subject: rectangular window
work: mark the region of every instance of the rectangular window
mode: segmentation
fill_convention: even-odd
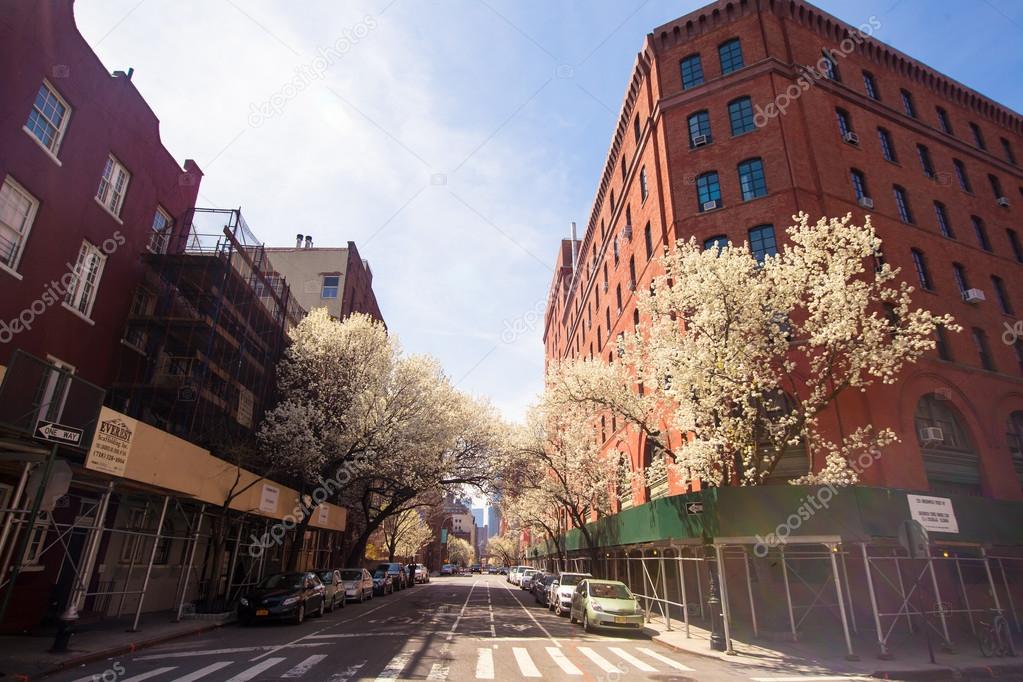
[[[637,144],[640,142],[641,136],[641,126],[640,117],[637,115],[634,120],[634,137]]]
[[[733,101],[728,104],[728,109],[732,135],[735,136],[754,130],[756,126],[755,121],[755,116],[750,97],[743,97]]]
[[[105,264],[106,257],[99,248],[83,240],[75,265],[72,281],[65,298],[65,303],[85,316],[90,318]]]
[[[968,192],[972,192],[970,181],[965,169],[965,167],[961,161],[957,159],[953,159],[954,170],[959,184],[962,190]]]
[[[34,137],[48,150],[56,156],[65,132],[70,113],[70,109],[67,103],[48,82],[44,80],[37,94],[25,126]]]
[[[0,188],[0,264],[12,271],[16,271],[39,205],[37,200],[8,175]]]
[[[773,256],[777,254],[777,247],[774,229],[771,224],[757,226],[749,230],[749,242],[751,252],[759,263],[763,263],[767,256]]]
[[[875,78],[871,72],[863,71],[864,88],[868,97],[875,100],[880,101],[879,91],[878,91]]]
[[[996,200],[1000,199],[1004,197],[999,179],[995,176],[991,174],[988,175],[989,182],[993,195]]]
[[[978,125],[970,121],[969,125],[976,147],[982,150],[986,150],[986,145],[981,131]]]
[[[744,200],[748,200],[759,197],[766,196],[767,192],[766,181],[763,165],[760,158],[743,161],[738,166],[738,173],[742,198]]]
[[[647,199],[649,193],[648,188],[647,174],[644,166],[640,173],[640,178],[641,200],[644,201]]]
[[[837,64],[836,62],[827,49],[822,51],[822,57],[819,63],[823,66],[823,75],[830,80],[841,82],[841,79]]]
[[[953,267],[954,278],[961,294],[964,295],[970,288],[963,265],[954,262]]]
[[[840,135],[844,137],[846,133],[851,132],[851,126],[848,114],[845,110],[840,109],[836,109],[836,117]]]
[[[154,215],[152,226],[152,231],[147,247],[149,251],[159,254],[165,253],[172,225],[172,217],[163,209],[159,206]]]
[[[726,42],[719,46],[719,55],[722,75],[727,75],[743,67],[744,65],[740,40],[736,38]]]
[[[889,132],[882,128],[878,128],[879,139],[883,157],[890,162],[897,162],[897,158],[892,140]]]
[[[943,107],[937,106],[936,111],[940,129],[945,133],[949,135],[953,134],[952,127],[947,112]]]
[[[920,251],[914,248],[911,252],[915,268],[921,287],[926,290],[933,290],[931,281],[924,254]]]
[[[917,145],[918,154],[921,164],[922,169],[926,177],[931,178],[934,176],[934,170],[933,165],[929,151],[927,147],[921,144]]]
[[[905,114],[913,118],[916,118],[916,112],[912,94],[901,88],[900,93]]]
[[[850,177],[856,198],[858,200],[868,197],[865,178],[861,172],[855,169],[850,171]]]
[[[1001,143],[1006,160],[1012,165],[1016,165],[1017,163],[1011,144],[1009,140],[1003,137],[1004,138],[1000,138]]]
[[[971,220],[978,243],[985,251],[991,252],[992,248],[986,229],[984,222],[977,216],[971,216]]]
[[[943,326],[937,325],[935,328],[936,344],[936,348],[939,358],[946,361],[951,361],[952,357],[949,343],[948,342],[947,334]]]
[[[997,276],[992,276],[991,279],[1001,311],[1006,315],[1013,315],[1014,313],[1013,308],[1009,300],[1007,292],[1003,280]]]
[[[935,213],[940,233],[946,238],[955,239],[954,231],[948,219],[945,207],[941,202],[934,202]]]
[[[680,63],[681,76],[683,89],[689,89],[697,86],[703,83],[704,79],[701,60],[699,54],[695,54],[684,58]]]
[[[900,218],[904,223],[911,224],[914,222],[912,214],[909,205],[905,190],[899,186],[894,186],[893,190]]]
[[[1006,230],[1007,237],[1009,241],[1014,255],[1018,262],[1023,263],[1023,246],[1016,231],[1008,227]]]
[[[648,260],[653,256],[653,250],[654,250],[652,238],[652,233],[651,224],[648,222],[645,228],[644,234],[646,251],[646,255]]]
[[[126,169],[114,156],[110,155],[106,161],[96,196],[96,199],[114,215],[119,217],[131,175]]]
[[[995,366],[993,358],[991,354],[986,334],[982,329],[976,327],[972,329],[972,335],[978,354],[981,365],[984,369],[991,371],[995,371]]]
[[[336,275],[329,275],[323,277],[321,289],[321,299],[335,299],[338,297],[340,276]]]
[[[721,207],[721,195],[718,174],[715,172],[708,172],[697,177],[698,210],[701,211],[712,210]]]
[[[712,140],[711,126],[709,116],[707,111],[700,111],[690,115],[687,119],[688,129],[690,140],[690,147],[693,148],[709,144]]]

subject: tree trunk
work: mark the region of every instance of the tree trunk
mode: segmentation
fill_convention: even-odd
[[[285,568],[286,571],[296,571],[298,566],[298,560],[304,543],[305,533],[309,526],[311,521],[312,509],[304,509],[302,519],[296,526],[289,551],[288,558]]]
[[[221,610],[220,580],[224,567],[224,552],[227,544],[228,526],[228,510],[222,506],[213,521],[209,547],[212,553],[210,560],[204,568],[204,572],[209,569],[206,579],[206,590],[200,602],[200,610],[208,613]]]

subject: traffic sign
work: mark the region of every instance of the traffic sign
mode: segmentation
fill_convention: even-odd
[[[701,501],[697,502],[692,502],[686,503],[686,506],[685,506],[687,514],[702,514],[704,510],[704,503]]]
[[[81,445],[83,436],[83,430],[71,427],[54,422],[41,420],[37,423],[37,427],[35,433],[35,437],[44,440],[60,444],[75,446]]]

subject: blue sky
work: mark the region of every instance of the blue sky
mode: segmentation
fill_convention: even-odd
[[[320,247],[355,242],[374,270],[374,287],[387,323],[408,351],[435,354],[461,389],[489,397],[509,418],[518,419],[543,384],[542,314],[556,249],[572,221],[585,225],[634,58],[649,30],[706,3],[654,1],[368,0],[253,3],[245,0],[78,0],[75,11],[81,31],[110,70],[135,68],[133,81],[159,117],[164,143],[179,162],[193,157],[206,173],[200,198],[205,206],[241,207],[251,229],[270,246],[292,245],[295,233],[312,234]],[[875,36],[1019,112],[1023,107],[1023,4],[1015,0],[981,0],[969,3],[908,0],[819,1],[818,5],[856,26],[874,16],[882,23]]]

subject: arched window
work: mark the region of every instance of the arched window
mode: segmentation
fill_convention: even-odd
[[[767,469],[775,459],[774,468],[766,478],[766,482],[783,482],[806,475],[810,472],[810,459],[806,450],[805,442],[802,438],[794,445],[786,444],[793,434],[776,431],[770,427],[778,424],[783,417],[791,413],[795,407],[792,397],[782,391],[776,391],[766,394],[760,406],[760,419],[757,438],[758,450],[761,460],[758,464],[759,469]]]
[[[728,239],[726,235],[715,235],[705,240],[703,246],[704,250],[713,249],[719,250],[728,246]]]
[[[763,224],[752,228],[748,231],[750,250],[758,262],[763,263],[766,256],[773,256],[777,254],[777,247],[773,225],[767,224]]]
[[[1007,441],[1014,468],[1021,485],[1023,485],[1023,411],[1017,410],[1010,414],[1008,421]]]
[[[722,207],[720,185],[717,171],[711,171],[698,176],[696,181],[698,197],[698,207],[701,212],[720,208]]]
[[[712,137],[711,126],[708,112],[705,109],[692,114],[687,118],[687,122],[691,148],[702,146],[712,142]]]
[[[681,60],[680,65],[682,84],[683,89],[688,89],[699,85],[704,82],[701,59],[699,54],[693,54]]]
[[[925,470],[931,490],[938,493],[976,495],[981,494],[981,481],[978,456],[972,440],[960,414],[951,401],[941,395],[932,393],[922,396],[917,405],[915,416],[915,424]]]
[[[721,74],[726,75],[742,68],[744,64],[740,41],[737,37],[720,45],[718,49],[721,69]]]
[[[666,469],[660,466],[656,472],[650,470],[655,461],[663,460],[664,454],[663,449],[655,442],[650,439],[645,440],[642,463],[646,486],[646,495],[648,502],[668,495],[668,481]]]

